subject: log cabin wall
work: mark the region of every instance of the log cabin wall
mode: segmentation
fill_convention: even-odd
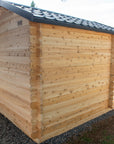
[[[4,115],[10,120],[18,127],[28,135],[31,136],[32,131],[31,116],[31,109],[30,105],[31,101],[30,80],[30,52],[29,48],[30,44],[30,39],[29,35],[30,35],[29,25],[29,21],[18,15],[7,10],[3,8],[0,8],[0,112]]]
[[[40,47],[42,51],[41,54],[41,60],[40,67],[41,65],[42,85],[42,129],[42,137],[41,142],[52,137],[58,135],[79,125],[83,123],[100,115],[109,110],[108,107],[109,94],[110,76],[110,70],[111,48],[111,35],[109,34],[91,31],[84,30],[52,25],[42,24],[40,26],[40,41],[41,39]]]
[[[30,73],[30,77],[31,93],[31,104],[32,126],[32,133],[31,138],[38,143],[39,143],[42,135],[42,97],[41,99],[42,93],[42,81],[41,64],[41,52],[42,50],[40,48],[40,25],[39,23],[35,23],[31,22],[29,23],[30,27],[30,57],[31,65],[30,63],[31,68]]]
[[[38,143],[63,133],[79,125],[104,113],[110,110],[109,107],[113,108],[114,102],[113,89],[112,85],[113,79],[113,50],[114,36],[109,34],[73,28],[51,25],[31,22],[17,15],[2,8],[0,8],[0,112],[4,115],[36,142]],[[111,78],[110,75],[110,70],[111,72]]]

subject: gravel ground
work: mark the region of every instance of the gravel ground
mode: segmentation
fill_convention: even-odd
[[[27,136],[12,123],[2,115],[0,113],[0,144],[37,144],[35,143]]]
[[[7,119],[2,115],[0,113],[0,144],[37,144],[35,143],[27,136],[20,130],[15,126]],[[64,133],[64,134],[58,136],[50,139],[46,141],[43,143],[41,144],[61,144],[66,141],[66,140],[74,135],[78,136],[81,133],[87,130],[91,130],[92,129],[92,125],[100,121],[108,118],[112,116],[114,116],[114,110],[113,110],[109,112],[88,122],[81,125],[69,131]]]

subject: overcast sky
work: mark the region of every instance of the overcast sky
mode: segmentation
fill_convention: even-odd
[[[114,27],[114,0],[64,0],[64,2],[61,2],[61,0],[34,0],[38,8],[49,10],[65,14],[77,17],[82,18],[89,20],[100,22],[107,25]],[[26,5],[30,5],[30,4],[32,0],[7,0],[10,1]]]

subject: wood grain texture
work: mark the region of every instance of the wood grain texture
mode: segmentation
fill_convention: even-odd
[[[32,120],[30,103],[31,105],[31,93],[30,89],[31,85],[30,84],[30,48],[29,50],[30,40],[29,21],[5,9],[1,8],[0,9],[0,113],[2,113],[18,127],[29,136],[31,137],[32,129],[32,125],[31,120]],[[21,21],[21,25],[19,25],[19,21]]]
[[[42,103],[41,98],[42,88],[41,90],[42,85],[42,81],[40,80],[42,80],[40,64],[41,51],[40,46],[40,24],[36,23],[30,22],[30,53],[31,69],[30,73],[31,79],[30,78],[31,90],[31,107],[32,113],[31,111],[32,119],[32,139],[37,142],[41,139],[42,133],[42,118],[41,107]]]
[[[41,58],[42,80],[42,90],[43,108],[42,106],[43,112],[43,123],[42,121],[43,129],[41,142],[52,137],[58,135],[75,127],[83,121],[83,123],[87,119],[92,119],[96,115],[108,109],[109,90],[110,80],[110,70],[111,48],[111,35],[109,34],[100,33],[89,31],[70,28],[45,24],[41,24],[40,30],[41,34],[41,45],[42,53]]]
[[[96,32],[78,29],[31,22],[7,10],[0,8],[0,112],[13,122],[18,127],[36,142],[38,143],[63,133],[108,111],[114,108],[114,91],[113,87],[114,77],[114,35]]]
[[[112,35],[112,45],[111,58],[111,63],[110,72],[111,70],[110,79],[110,90],[109,103],[109,107],[113,108],[114,110],[114,35]]]

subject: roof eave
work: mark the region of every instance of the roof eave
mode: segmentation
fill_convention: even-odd
[[[96,29],[95,27],[91,27],[78,24],[73,23],[69,23],[62,21],[53,20],[51,19],[41,18],[34,15],[33,14],[33,13],[28,12],[24,10],[14,6],[8,2],[4,1],[2,1],[0,0],[0,6],[1,6],[21,16],[29,20],[29,21],[41,23],[51,24],[56,25],[68,27],[80,29],[90,30],[92,31],[101,32],[105,33],[114,34],[114,32],[109,30],[101,29],[103,28]]]
[[[16,7],[5,1],[2,1],[0,0],[0,6],[1,6],[19,15],[31,21],[33,21],[33,14],[29,12],[23,10],[17,7]]]
[[[114,34],[114,32],[106,30],[101,29],[97,29],[93,27],[93,28],[87,26],[79,25],[77,23],[77,25],[74,23],[75,24],[71,23],[71,24],[61,21],[53,20],[49,20],[45,18],[38,18],[37,16],[33,16],[33,20],[32,21],[34,22],[43,23],[56,25],[61,26],[69,27],[74,28],[87,30],[99,32],[107,33]]]

